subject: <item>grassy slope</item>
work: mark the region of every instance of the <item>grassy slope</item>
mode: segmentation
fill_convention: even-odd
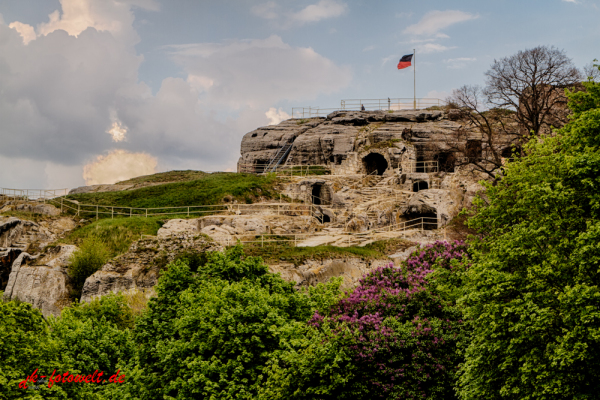
[[[404,250],[415,244],[402,239],[390,239],[383,241],[378,241],[367,245],[363,247],[342,247],[328,246],[306,247],[296,247],[290,246],[286,243],[264,245],[262,248],[260,243],[252,244],[245,244],[244,249],[245,254],[251,256],[261,256],[266,263],[271,264],[282,262],[291,262],[297,266],[303,264],[307,259],[320,260],[338,257],[353,257],[362,258],[366,260],[383,259],[388,259],[388,255]]]
[[[133,242],[140,239],[142,234],[149,235],[156,235],[159,228],[163,225],[164,219],[157,217],[141,218],[143,217],[134,217],[132,218],[103,219],[78,228],[72,231],[63,239],[59,241],[60,243],[80,245],[86,238],[97,238],[105,244],[109,251],[111,257],[125,253]]]
[[[67,198],[78,201],[82,204],[146,208],[205,205],[220,204],[225,196],[229,195],[241,202],[250,203],[261,197],[268,198],[275,198],[279,195],[274,188],[276,181],[275,176],[258,176],[249,174],[227,173],[208,174],[197,180],[163,184],[124,191],[76,194],[67,196]]]
[[[202,171],[186,170],[184,171],[171,171],[137,177],[124,181],[119,182],[116,184],[123,184],[142,185],[148,183],[156,184],[157,183],[167,183],[187,181],[197,180],[203,178],[208,174]]]

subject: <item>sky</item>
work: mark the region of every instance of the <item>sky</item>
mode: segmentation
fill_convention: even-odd
[[[493,61],[542,44],[562,49],[580,69],[600,56],[600,0],[418,0],[270,0],[0,0],[0,188],[55,189],[116,182],[136,176],[177,169],[235,172],[242,136],[251,130],[289,118],[293,107],[337,108],[343,99],[411,98],[413,94],[413,72],[416,72],[416,96],[443,99],[461,85],[485,84],[485,74]],[[398,59],[416,49],[415,66],[397,71]]]

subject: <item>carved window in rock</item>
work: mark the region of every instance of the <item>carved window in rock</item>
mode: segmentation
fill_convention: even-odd
[[[418,181],[413,183],[413,192],[418,192],[422,190],[426,190],[430,187],[428,187],[428,183],[425,181]]]
[[[447,172],[451,173],[455,171],[455,167],[456,159],[454,152],[439,152],[435,157],[435,159],[438,163],[438,172]]]
[[[469,162],[476,162],[481,160],[483,151],[482,150],[482,144],[481,140],[468,140],[466,146],[466,157],[468,158]]]
[[[314,183],[311,190],[312,204],[319,205],[331,205],[331,197],[332,197],[330,189],[324,184],[320,183]]]

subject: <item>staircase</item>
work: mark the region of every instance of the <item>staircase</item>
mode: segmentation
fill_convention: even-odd
[[[273,156],[268,165],[263,172],[275,172],[277,168],[286,158],[292,149],[295,137],[290,138],[283,146],[278,149],[277,153]]]

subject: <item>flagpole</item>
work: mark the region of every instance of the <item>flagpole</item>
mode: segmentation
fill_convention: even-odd
[[[414,77],[414,92],[413,107],[416,111],[416,49],[413,49],[413,55],[414,63],[413,67]]]

